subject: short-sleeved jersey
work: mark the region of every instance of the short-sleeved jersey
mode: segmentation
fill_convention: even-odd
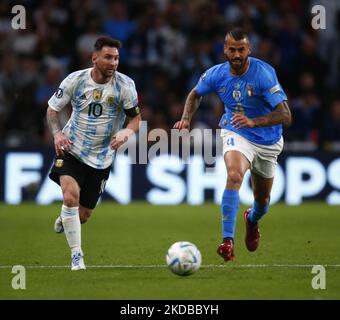
[[[252,128],[244,127],[237,130],[233,128],[230,122],[233,113],[240,113],[244,114],[249,118],[264,116],[273,111],[277,105],[287,99],[287,97],[278,81],[274,68],[268,64],[256,58],[250,57],[250,64],[248,70],[241,76],[231,75],[229,62],[214,66],[206,71],[201,77],[195,89],[198,94],[202,96],[212,92],[216,93],[224,104],[225,111],[219,123],[219,127],[233,131],[239,134],[250,141],[258,144],[269,145],[274,144],[279,141],[282,135],[282,124],[266,127]]]
[[[72,113],[69,120],[63,129],[63,133],[73,142],[69,152],[75,157],[86,164],[94,168],[103,169],[109,167],[112,163],[114,151],[110,149],[110,143],[112,138],[123,126],[126,118],[124,109],[129,109],[137,106],[138,102],[137,94],[133,80],[122,73],[116,72],[110,81],[104,84],[99,84],[94,81],[91,76],[92,67],[72,73],[65,78],[56,92],[48,102],[49,107],[58,112],[62,110],[70,101],[72,106]]]

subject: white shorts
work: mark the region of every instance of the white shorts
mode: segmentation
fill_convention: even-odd
[[[229,151],[233,150],[241,152],[249,161],[251,165],[250,170],[265,178],[270,178],[274,177],[275,168],[277,163],[277,157],[281,152],[283,148],[283,137],[276,143],[272,145],[262,145],[251,142],[245,138],[238,134],[232,131],[223,129],[221,131],[221,136],[223,140],[223,155]]]

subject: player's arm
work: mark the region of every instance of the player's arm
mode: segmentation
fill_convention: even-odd
[[[58,156],[63,155],[67,152],[69,151],[70,146],[73,142],[68,139],[63,133],[60,125],[59,116],[59,112],[55,110],[50,107],[48,107],[46,116],[48,125],[51,132],[54,138],[55,151]]]
[[[110,145],[111,149],[116,150],[127,141],[133,135],[139,130],[140,124],[142,120],[139,107],[138,106],[125,110],[125,112],[128,120],[126,128],[125,128],[121,130],[113,137]]]
[[[198,94],[195,88],[191,90],[191,91],[187,97],[184,108],[182,116],[180,121],[176,122],[173,128],[176,129],[190,129],[190,124],[193,116],[196,111],[197,110],[202,99],[202,96],[198,95]]]
[[[265,116],[259,117],[253,119],[254,125],[256,127],[260,127],[271,126],[279,124],[285,125],[283,126],[288,127],[290,126],[292,121],[291,112],[289,107],[287,101],[282,101],[284,102],[279,103],[276,107],[272,112]]]
[[[273,111],[265,116],[258,117],[251,119],[241,114],[235,114],[233,115],[231,123],[235,129],[239,129],[243,127],[247,127],[251,128],[258,127],[264,127],[282,124],[287,127],[290,126],[292,119],[290,109],[288,105],[287,101],[283,101],[277,105]]]
[[[67,77],[62,82],[57,90],[49,100],[48,103],[48,107],[46,116],[48,125],[51,132],[54,138],[54,144],[56,153],[58,156],[62,156],[70,150],[70,146],[73,142],[68,139],[63,133],[60,124],[59,117],[59,113],[69,102],[71,98],[71,94],[74,85],[74,81]]]

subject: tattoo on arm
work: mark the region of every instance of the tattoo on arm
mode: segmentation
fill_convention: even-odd
[[[58,132],[62,130],[61,129],[58,116],[58,112],[50,108],[48,108],[47,111],[47,115],[46,115],[49,128],[53,136]]]
[[[183,113],[181,120],[191,121],[193,115],[199,106],[200,103],[202,99],[202,97],[198,95],[194,88],[189,94],[186,100]]]
[[[290,126],[291,122],[291,113],[287,101],[283,101],[282,103],[278,104],[274,111],[265,116],[259,117],[252,119],[255,123],[255,127],[262,127],[271,126],[279,124],[283,124],[286,127]]]

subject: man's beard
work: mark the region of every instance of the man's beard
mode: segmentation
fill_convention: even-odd
[[[243,60],[236,58],[238,59],[229,60],[229,61],[231,65],[234,70],[241,70],[244,66],[247,60],[247,58]]]
[[[111,71],[112,70],[107,70],[103,68],[98,68],[98,69],[100,72],[103,78],[111,78],[114,74],[115,70]]]

